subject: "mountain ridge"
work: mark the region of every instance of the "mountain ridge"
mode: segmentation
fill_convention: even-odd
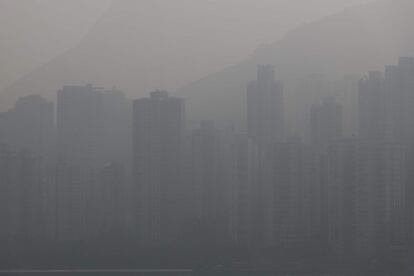
[[[315,73],[326,75],[330,79],[338,79],[349,74],[364,74],[372,70],[382,70],[385,65],[395,63],[399,56],[414,55],[414,30],[413,25],[414,3],[404,0],[395,2],[384,0],[349,9],[339,13],[305,25],[290,32],[282,39],[257,52],[243,62],[225,69],[220,73],[216,73],[190,84],[179,91],[180,95],[188,98],[190,113],[195,114],[197,119],[205,118],[214,119],[224,118],[231,121],[244,120],[244,98],[246,82],[256,78],[256,66],[260,64],[272,64],[276,66],[277,77],[287,83],[287,93],[289,93],[289,83]],[[225,99],[222,94],[227,94]]]
[[[178,20],[173,13],[159,22],[152,23],[145,11],[139,9],[131,10],[121,6],[115,6],[120,10],[100,19],[95,29],[76,47],[59,56],[23,78],[2,93],[9,101],[2,101],[2,107],[11,105],[17,97],[33,93],[38,93],[53,99],[57,90],[64,84],[84,84],[92,82],[98,85],[109,86],[116,85],[134,97],[145,95],[150,89],[161,88],[176,91],[177,94],[187,98],[189,112],[194,119],[209,119],[242,120],[246,82],[255,78],[256,65],[265,63],[275,64],[278,77],[286,82],[314,73],[321,73],[336,77],[349,73],[364,73],[369,70],[382,68],[385,64],[394,63],[399,56],[413,53],[414,43],[408,34],[414,33],[412,16],[414,5],[406,0],[391,1],[383,0],[344,10],[341,12],[301,26],[289,32],[281,39],[257,50],[244,60],[222,70],[218,69],[212,74],[201,74],[202,70],[190,70],[209,62],[207,55],[209,49],[220,46],[217,42],[209,44],[208,39],[197,42],[201,48],[191,54],[182,56],[178,54],[189,50],[175,41],[189,39],[185,26],[185,20],[180,21],[173,27],[165,28],[171,20]],[[150,33],[146,32],[145,26],[127,21],[132,16],[139,17],[140,22],[151,22],[154,32]],[[172,42],[168,46],[156,44],[158,36]],[[137,51],[154,53],[150,55],[134,55]],[[188,79],[188,82],[178,83],[175,79]],[[174,29],[180,29],[177,35],[172,34]],[[198,14],[190,14],[189,18],[196,18]],[[128,18],[119,22],[120,15]],[[227,34],[221,31],[216,37]],[[110,37],[103,35],[106,31],[110,33]],[[180,64],[179,68],[170,64]],[[155,82],[160,87],[152,87]],[[205,12],[199,9],[200,14]],[[191,71],[190,76],[185,75]]]

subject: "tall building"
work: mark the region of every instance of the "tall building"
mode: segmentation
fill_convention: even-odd
[[[309,115],[311,110],[312,104],[318,102],[319,99],[327,97],[332,94],[332,85],[327,77],[322,74],[315,74],[315,73],[305,77],[305,78],[298,80],[293,87],[294,89],[294,94],[290,96],[291,98],[293,95],[292,103],[294,108],[286,109],[286,116],[291,119],[291,127],[293,130],[292,134],[299,135],[304,138],[305,143],[306,142],[310,141]],[[288,102],[289,98],[289,94],[287,94],[286,97]]]
[[[356,253],[361,254],[367,254],[374,251],[377,248],[383,247],[386,240],[385,231],[386,227],[385,222],[385,180],[384,153],[381,143],[373,142],[359,142],[358,147],[357,159],[356,166],[357,178],[355,196],[355,212],[356,216],[355,223],[355,245]]]
[[[39,95],[30,95],[20,98],[15,104],[14,108],[2,114],[0,121],[0,141],[1,141],[9,146],[11,150],[16,151],[27,150],[35,156],[44,158],[51,161],[52,157],[52,151],[54,148],[54,108],[53,103],[47,101]]]
[[[299,141],[288,141],[290,142],[276,144],[274,148],[273,162],[272,205],[272,244],[277,246],[286,245],[309,244],[313,236],[313,230],[314,222],[320,219],[314,216],[318,214],[318,210],[312,210],[316,207],[313,203],[315,193],[319,190],[314,180],[316,176],[313,167],[315,164],[311,150]]]
[[[387,101],[388,129],[389,127],[388,135],[392,141],[407,142],[411,142],[414,137],[414,127],[412,123],[412,119],[414,115],[414,83],[413,79],[414,73],[414,57],[401,57],[397,66],[387,66],[385,70],[385,88],[387,96]]]
[[[126,174],[123,164],[111,163],[102,168],[99,173],[99,183],[98,192],[94,193],[96,206],[96,217],[98,218],[97,223],[100,229],[99,234],[107,238],[116,237],[125,232],[127,208],[127,189]]]
[[[399,143],[407,146],[408,157],[407,166],[412,167],[414,163],[413,138],[414,140],[414,126],[411,121],[414,115],[414,83],[413,79],[414,73],[414,57],[401,57],[396,65],[385,67],[385,72],[384,77],[380,79],[379,73],[363,81],[359,91],[364,92],[363,95],[370,96],[360,101],[360,112],[365,110],[365,115],[360,117],[360,132],[364,135],[360,138],[368,139],[385,140],[391,144]],[[414,191],[411,185],[405,185],[406,192],[405,205],[406,212],[405,218],[410,226],[410,233],[414,229],[412,217],[412,204],[414,197]],[[414,180],[414,175],[411,170],[407,170],[405,177],[406,183],[410,183]]]
[[[104,129],[102,154],[105,163],[120,163],[129,168],[132,158],[131,152],[132,144],[131,146],[132,132],[131,128],[132,122],[132,102],[127,98],[123,92],[115,88],[111,88],[113,89],[102,92],[103,96],[103,121]]]
[[[200,128],[193,131],[192,138],[192,185],[195,190],[195,207],[198,217],[214,226],[219,224],[219,217],[222,213],[223,201],[224,190],[221,190],[223,187],[219,171],[220,162],[219,157],[219,139],[218,132],[215,128],[213,122],[205,121],[201,123]]]
[[[65,86],[57,93],[57,153],[58,161],[68,162],[74,164],[86,164],[95,166],[102,163],[102,142],[104,126],[104,114],[103,95],[99,88],[96,88],[89,84],[85,86]]]
[[[335,102],[335,99],[331,97],[326,97],[328,98],[324,98],[321,104],[314,104],[311,109],[310,116],[310,122],[311,144],[319,151],[325,150],[328,145],[334,141],[338,140],[342,135],[342,127],[343,123],[342,112],[342,106]]]
[[[50,208],[47,195],[50,191],[43,178],[43,169],[52,162],[54,157],[54,112],[53,103],[47,101],[39,95],[31,95],[20,98],[12,109],[0,115],[0,182],[1,206],[0,217],[3,226],[0,235],[0,239],[6,237],[10,240],[39,240],[47,237],[48,232],[46,214]]]
[[[273,142],[282,142],[284,138],[284,105],[283,84],[275,79],[275,74],[274,67],[270,65],[258,65],[257,80],[249,82],[247,86],[247,127],[249,137],[257,143],[261,144]]]
[[[376,71],[374,72],[370,72],[368,77],[360,80],[359,87],[359,93],[358,114],[359,118],[358,122],[358,137],[363,140],[382,140],[386,139],[386,96],[384,86],[384,80],[381,72]]]
[[[96,207],[95,193],[97,192],[96,187],[98,184],[98,174],[96,169],[90,166],[78,164],[73,164],[62,162],[58,162],[53,170],[49,171],[53,175],[49,177],[55,188],[56,203],[55,236],[58,241],[84,241],[92,238],[96,238],[100,230],[97,220],[95,209]]]
[[[377,141],[343,140],[331,144],[328,150],[326,168],[327,179],[326,192],[328,239],[329,243],[336,253],[342,256],[365,256],[391,248],[407,246],[407,217],[406,217],[408,149],[407,145]]]
[[[414,113],[414,57],[401,57],[397,66],[387,66],[385,71],[386,87],[389,106],[388,116],[389,114],[388,125],[389,130],[388,133],[391,141],[403,143],[407,143],[409,146],[409,160],[408,165],[411,169],[414,164],[414,127],[412,120]],[[414,218],[413,208],[414,204],[414,189],[411,184],[406,186],[407,204],[407,213],[406,215],[409,219],[411,242],[414,240]],[[407,183],[412,183],[414,180],[414,171],[409,169]]]
[[[270,211],[271,209],[269,195],[271,189],[272,169],[272,148],[274,143],[280,142],[284,142],[284,89],[283,85],[280,81],[276,81],[274,67],[271,65],[259,65],[257,72],[257,80],[249,82],[247,86],[247,136],[258,147],[257,164],[257,173],[254,174],[255,184],[252,190],[251,201],[252,222],[255,226],[252,230],[251,236],[254,244],[260,246],[264,246],[269,243],[270,237]]]
[[[357,146],[357,140],[342,140],[331,144],[328,150],[326,158],[327,159],[325,171],[327,179],[325,189],[326,220],[328,236],[328,243],[337,255],[342,256],[353,256],[355,248],[355,227],[356,221],[355,207],[357,178],[356,174]]]
[[[230,181],[231,185],[230,214],[230,235],[239,245],[246,246],[253,248],[257,247],[257,241],[261,240],[258,234],[265,232],[261,230],[264,226],[257,223],[257,195],[256,184],[258,169],[258,153],[257,146],[248,139],[246,135],[238,134],[232,134],[228,149],[230,152],[230,157],[228,170],[230,171],[231,175]]]
[[[411,207],[408,203],[409,197],[407,197],[409,182],[408,183],[409,159],[408,144],[392,143],[384,144],[385,189],[385,221],[387,229],[387,244],[392,247],[406,247],[409,239],[409,227],[408,223],[409,221],[406,210]]]
[[[412,123],[412,119],[414,116],[414,77],[414,57],[400,57],[398,66],[399,68],[398,76],[401,94],[404,96],[402,109],[404,113],[403,121],[401,122],[406,130],[405,137],[406,140],[411,141],[414,139],[414,127]],[[394,121],[395,125],[400,122]]]
[[[361,75],[355,74],[351,74],[344,77],[344,78],[336,82],[337,91],[335,94],[339,103],[343,108],[343,134],[348,137],[353,136],[357,136],[358,130],[358,98],[359,82],[361,79]]]
[[[183,187],[183,182],[181,177],[183,140],[185,125],[185,117],[184,100],[180,98],[170,97],[166,91],[153,91],[148,98],[141,98],[133,102],[133,170],[134,184],[137,188],[139,217],[138,225],[142,241],[151,244],[157,244],[174,240],[180,231],[183,218],[186,195],[186,191]]]
[[[2,225],[0,232],[0,240],[7,241],[32,241],[39,238],[44,230],[41,217],[42,214],[43,192],[41,184],[41,170],[39,164],[39,159],[35,158],[27,151],[21,151],[17,152],[10,150],[1,145],[0,150],[0,200],[0,218]]]
[[[2,184],[0,187],[0,219],[2,222],[3,227],[0,230],[0,238],[3,242],[9,240],[12,236],[13,231],[12,224],[12,218],[11,214],[13,199],[11,196],[13,186],[11,182],[11,174],[10,176],[12,158],[12,154],[4,145],[0,145],[0,181]]]
[[[378,142],[362,142],[358,143],[357,174],[355,205],[356,223],[355,228],[356,232],[356,252],[359,254],[368,254],[379,250],[383,250],[390,247],[397,247],[406,246],[408,240],[406,224],[404,219],[406,207],[406,198],[408,147],[402,144]]]

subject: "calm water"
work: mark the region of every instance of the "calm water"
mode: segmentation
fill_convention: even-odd
[[[135,276],[146,275],[161,276],[165,275],[170,276],[182,276],[193,275],[192,271],[183,269],[184,270],[44,270],[14,271],[0,271],[0,276],[7,275],[12,275],[36,276],[40,275],[59,276],[67,276],[71,275],[82,276],[106,276],[111,275],[118,276],[116,275],[125,276]]]
[[[212,272],[208,273],[195,273],[190,270],[47,270],[43,271],[0,271],[0,276],[6,275],[15,276],[13,275],[32,276],[38,276],[42,275],[51,276],[110,276],[139,276],[143,275],[156,276],[189,276],[187,275],[196,276],[198,275],[203,276],[215,275],[224,276],[283,276],[346,276],[348,275],[332,274],[300,274],[272,273],[268,274],[258,273],[243,273],[239,272],[233,273],[216,273]]]
[[[106,276],[111,275],[118,276],[138,276],[142,275],[165,276],[180,276],[195,275],[192,270],[182,269],[184,270],[41,270],[19,271],[0,271],[0,276],[7,275],[18,275],[29,276],[33,275],[36,276],[40,275],[53,276],[68,276],[72,275],[77,276]],[[274,276],[294,276],[296,275],[280,274],[274,274]],[[344,276],[342,275],[328,275],[316,275],[319,276]],[[317,276],[315,275],[300,275],[303,276]],[[223,275],[221,272],[219,275]],[[236,275],[235,273],[230,275]],[[207,274],[210,275],[215,275],[213,274]],[[241,275],[246,275],[242,273]]]

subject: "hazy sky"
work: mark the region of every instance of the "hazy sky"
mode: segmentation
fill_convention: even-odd
[[[0,0],[0,87],[3,87],[16,79],[29,72],[38,66],[71,47],[81,39],[88,31],[92,25],[107,7],[109,0]]]
[[[0,0],[0,89],[9,85],[14,81],[60,53],[77,44],[104,12],[110,4],[111,0]],[[302,24],[341,10],[347,7],[364,3],[370,0],[188,0],[134,0],[141,4],[144,12],[148,9],[150,13],[154,13],[154,1],[161,5],[180,5],[173,10],[182,10],[182,14],[191,14],[191,9],[195,7],[206,9],[205,13],[208,18],[200,19],[206,21],[207,36],[220,28],[220,32],[225,34],[224,30],[229,30],[228,36],[219,37],[223,40],[223,47],[213,50],[212,54],[220,58],[220,62],[212,62],[211,71],[227,66],[244,58],[262,44],[273,42],[278,39],[290,29]],[[160,13],[156,16],[163,16],[163,12],[169,11],[160,7]],[[113,2],[126,1],[130,0],[113,0]],[[200,5],[195,5],[196,1],[200,1]],[[239,46],[234,48],[234,42]],[[211,35],[215,40],[218,37]]]

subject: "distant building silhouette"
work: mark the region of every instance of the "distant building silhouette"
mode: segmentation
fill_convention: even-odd
[[[312,105],[310,115],[310,122],[311,144],[313,146],[320,152],[326,149],[327,146],[334,141],[339,139],[342,135],[343,118],[342,115],[342,106],[335,102],[335,99],[331,97],[327,97],[323,99],[322,104],[316,104]]]
[[[255,230],[264,226],[255,223],[257,218],[254,217],[256,213],[255,206],[256,188],[258,168],[258,154],[257,147],[248,139],[246,135],[238,134],[240,135],[233,135],[230,145],[231,145],[232,159],[229,167],[232,169],[231,209],[230,232],[233,238],[238,244],[255,248],[257,239]]]
[[[386,139],[386,97],[383,77],[381,72],[374,71],[376,72],[370,72],[368,77],[361,80],[359,84],[359,104],[358,102],[359,126],[358,137],[363,140],[377,141]]]
[[[32,155],[44,158],[51,162],[54,145],[54,107],[53,103],[46,100],[39,95],[30,95],[21,98],[17,101],[13,109],[1,114],[0,123],[0,141],[6,144],[14,151],[28,150]]]
[[[314,163],[312,152],[309,148],[299,141],[291,141],[284,143],[279,143],[275,144],[273,154],[273,177],[271,194],[272,204],[271,218],[272,220],[272,244],[276,246],[287,245],[308,244],[311,240],[313,233],[313,226],[312,222],[316,213],[312,211],[313,206],[312,201],[316,189]]]
[[[122,92],[116,89],[106,90],[89,85],[83,86],[65,86],[58,92],[57,103],[57,162],[53,169],[49,170],[51,186],[55,185],[56,195],[56,235],[58,240],[84,240],[94,236],[109,235],[119,223],[113,221],[109,222],[108,216],[113,219],[115,210],[105,208],[112,206],[118,210],[120,217],[122,214],[119,205],[121,201],[126,204],[127,200],[116,193],[110,195],[116,198],[114,202],[106,202],[111,189],[120,193],[126,193],[127,172],[116,170],[114,166],[107,167],[108,164],[118,164],[122,168],[129,164],[131,142],[131,108],[130,103]],[[102,174],[108,177],[102,178]]]
[[[414,238],[414,172],[411,168],[414,164],[414,58],[400,58],[398,65],[385,67],[385,73],[373,72],[361,79],[352,76],[348,79],[330,82],[320,75],[314,75],[301,84],[309,84],[310,95],[294,104],[304,109],[296,112],[297,127],[307,121],[308,127],[299,129],[306,138],[297,135],[285,140],[283,85],[275,79],[273,66],[258,66],[257,80],[248,84],[246,97],[247,125],[245,133],[222,121],[185,121],[185,99],[171,96],[165,91],[154,91],[148,96],[130,102],[120,90],[99,88],[92,86],[65,86],[58,92],[55,130],[53,104],[37,95],[22,97],[10,111],[0,113],[0,242],[7,244],[95,244],[132,240],[132,246],[156,251],[160,248],[196,249],[203,253],[224,246],[233,249],[247,248],[251,253],[266,252],[257,256],[259,261],[278,255],[283,263],[299,260],[310,253],[324,258],[323,265],[345,261],[376,259],[400,252],[411,252]],[[343,121],[347,121],[347,134],[357,133],[349,138],[343,138]],[[331,92],[335,97],[317,97]],[[314,105],[316,98],[323,99]]]
[[[58,162],[53,170],[49,172],[52,173],[52,182],[55,188],[56,198],[56,216],[55,220],[56,226],[56,240],[61,241],[85,241],[97,236],[98,231],[102,230],[98,227],[97,220],[97,215],[95,211],[96,203],[96,195],[98,184],[98,173],[96,169],[90,166],[62,162]]]
[[[361,256],[368,255],[385,250],[387,248],[406,246],[408,239],[407,230],[406,204],[408,153],[408,147],[402,144],[373,141],[343,140],[331,144],[328,151],[325,172],[327,176],[326,195],[328,238],[330,244],[337,254],[348,256]]]
[[[57,152],[58,160],[68,162],[74,164],[84,164],[96,166],[102,163],[102,138],[104,127],[104,107],[103,96],[99,88],[95,88],[91,84],[84,86],[65,86],[57,93]]]
[[[385,88],[387,96],[387,123],[388,130],[387,132],[390,140],[401,142],[411,142],[414,137],[414,127],[412,123],[412,119],[414,115],[414,103],[413,99],[414,83],[413,79],[414,71],[414,58],[410,57],[401,57],[397,66],[387,66],[385,70]]]
[[[249,82],[247,86],[247,127],[249,137],[259,144],[274,142],[282,142],[284,138],[284,90],[283,85],[280,81],[276,81],[274,67],[270,65],[259,65],[257,73],[257,80]]]
[[[355,245],[357,254],[369,254],[373,252],[378,252],[391,247],[398,247],[404,244],[408,241],[406,233],[406,226],[403,219],[405,214],[406,202],[405,198],[407,179],[407,175],[408,147],[400,144],[396,144],[376,142],[362,142],[358,143],[358,157],[356,161],[357,179],[355,198],[355,205],[356,223],[355,228],[356,238]]]
[[[41,234],[45,230],[42,223],[44,216],[43,199],[42,195],[45,191],[42,186],[41,170],[39,166],[39,159],[32,156],[29,152],[24,150],[17,152],[12,151],[3,146],[0,146],[0,219],[2,225],[0,232],[0,241],[22,241],[27,242],[35,240],[40,240],[46,237]]]
[[[134,185],[137,189],[137,199],[138,225],[142,241],[151,244],[158,244],[174,240],[178,235],[182,222],[183,208],[186,192],[182,187],[181,163],[182,159],[183,138],[185,126],[185,119],[184,100],[180,98],[170,97],[166,91],[153,91],[148,98],[141,98],[133,102],[133,169]]]
[[[321,99],[331,95],[333,86],[328,77],[323,74],[313,73],[305,77],[296,81],[293,91],[293,101],[291,109],[286,109],[285,116],[290,117],[292,122],[289,126],[292,130],[294,134],[298,134],[302,136],[305,142],[309,142],[311,135],[309,125],[309,115],[311,111],[312,104],[317,103]]]
[[[128,205],[128,201],[127,192],[128,194],[126,172],[124,167],[122,164],[110,163],[100,170],[99,175],[99,186],[96,195],[97,222],[99,227],[99,231],[98,235],[108,238],[114,238],[125,232],[127,217],[126,217]]]
[[[327,180],[325,189],[326,199],[325,197],[327,231],[328,237],[328,242],[330,246],[338,256],[350,256],[354,255],[356,234],[355,226],[356,222],[356,208],[357,170],[357,141],[354,139],[347,139],[331,144],[328,150],[325,171]]]
[[[270,243],[271,222],[269,211],[272,205],[270,194],[272,182],[272,148],[275,143],[284,141],[284,89],[283,85],[280,81],[276,81],[274,67],[271,65],[259,65],[257,71],[257,80],[249,82],[247,86],[247,136],[257,147],[257,171],[252,174],[253,181],[255,184],[250,191],[250,201],[251,223],[255,226],[251,228],[251,235],[252,243],[260,247]]]
[[[192,138],[192,181],[195,192],[195,208],[198,217],[215,227],[225,229],[224,221],[222,216],[225,215],[224,208],[226,191],[223,179],[223,172],[220,171],[222,160],[220,160],[220,139],[218,130],[214,127],[214,123],[210,121],[202,121],[200,128],[193,131]]]
[[[103,136],[102,156],[104,164],[113,163],[123,164],[129,170],[132,158],[131,150],[132,146],[132,101],[126,98],[125,94],[121,91],[114,88],[112,89],[103,91]]]

